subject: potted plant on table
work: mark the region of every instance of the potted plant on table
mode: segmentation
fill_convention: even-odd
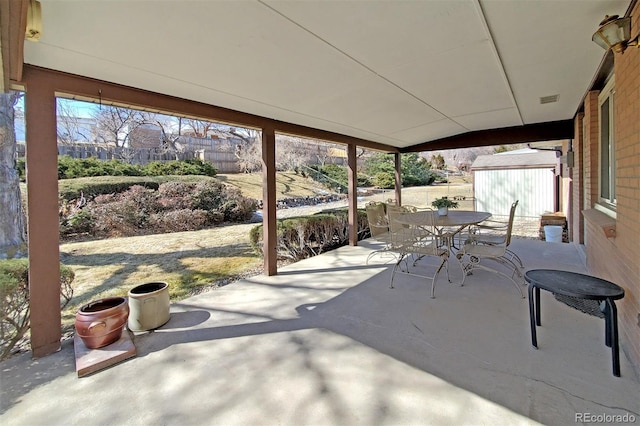
[[[448,215],[448,208],[458,208],[458,202],[451,200],[446,196],[439,198],[435,199],[431,204],[433,207],[438,209],[438,215]]]

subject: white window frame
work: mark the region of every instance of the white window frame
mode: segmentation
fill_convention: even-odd
[[[617,201],[616,194],[616,185],[615,126],[615,80],[612,75],[598,96],[598,153],[599,157],[598,180],[598,204],[607,209],[615,211]],[[607,111],[602,111],[604,106]],[[604,118],[603,114],[608,114]]]

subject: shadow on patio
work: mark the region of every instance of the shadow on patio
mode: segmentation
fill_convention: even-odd
[[[527,300],[521,298],[511,283],[485,271],[474,272],[464,287],[448,283],[441,273],[434,300],[429,298],[430,287],[416,277],[397,276],[394,289],[389,289],[390,266],[381,262],[362,266],[373,245],[366,241],[357,247],[346,247],[284,267],[276,277],[258,276],[172,304],[172,320],[156,332],[135,336],[138,357],[79,380],[74,372],[72,343],[67,342],[60,353],[33,362],[28,355],[13,358],[2,365],[2,424],[8,424],[166,424],[526,424],[531,423],[576,424],[576,415],[628,415],[640,423],[640,384],[627,358],[621,353],[621,379],[611,375],[611,352],[604,344],[604,321],[569,308],[542,291],[543,313],[537,352],[530,344]],[[586,272],[580,256],[574,245],[516,239],[512,246],[529,268],[545,267]],[[459,281],[463,275],[454,259],[451,263],[452,279]]]

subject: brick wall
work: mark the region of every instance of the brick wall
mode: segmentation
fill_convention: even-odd
[[[614,54],[615,90],[616,193],[617,197],[616,216],[615,223],[617,236],[608,239],[599,225],[586,220],[586,239],[587,266],[592,274],[612,281],[622,286],[625,290],[625,297],[617,303],[619,311],[620,338],[623,349],[635,365],[636,371],[640,374],[640,188],[640,71],[640,48],[630,47],[622,54]],[[584,119],[587,125],[582,156],[584,186],[587,202],[583,208],[588,209],[598,201],[598,123],[597,92],[589,92],[585,100]],[[632,12],[632,37],[640,32],[640,1]],[[574,185],[574,205],[578,195]]]
[[[586,127],[584,138],[583,165],[584,165],[583,174],[585,203],[583,208],[587,209],[592,207],[598,199],[598,161],[599,157],[598,146],[599,135],[598,128],[598,99],[599,91],[590,91],[587,95],[584,102]]]
[[[579,244],[584,244],[584,220],[581,213],[583,209],[584,193],[583,172],[582,163],[583,165],[582,154],[584,150],[583,143],[583,127],[584,113],[579,113],[576,117],[575,123],[573,147],[574,155],[574,165],[571,171],[571,182],[569,190],[571,195],[570,207],[569,211],[571,227],[570,234],[570,240]]]

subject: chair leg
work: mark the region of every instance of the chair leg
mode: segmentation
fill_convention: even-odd
[[[521,269],[525,268],[524,267],[523,263],[520,257],[514,252],[512,250],[506,249],[506,252],[510,254],[512,257],[518,264]]]
[[[437,278],[439,274],[443,267],[444,265],[446,268],[447,273],[447,277],[449,280],[448,261],[448,260],[446,256],[442,256],[442,261],[438,267],[432,279],[431,294],[431,298],[434,299],[435,297],[435,286]]]
[[[476,268],[482,269],[499,275],[511,281],[514,285],[520,294],[523,299],[525,296],[517,282],[513,278],[506,274],[496,269],[485,266],[480,263],[480,259],[474,256],[469,256],[469,262],[465,265],[462,261],[460,262],[463,272],[463,278],[461,286],[463,286],[467,275],[471,273]],[[501,263],[496,257],[490,260],[496,260]],[[459,259],[461,260],[462,255]]]
[[[517,273],[521,278],[522,276],[520,269],[523,268],[523,267],[521,262],[518,262],[518,259],[514,253],[507,250],[504,256],[503,255],[501,259],[503,259],[513,266],[513,267],[516,271],[513,273]]]
[[[450,284],[452,282],[450,277],[449,270],[449,255],[447,252],[446,255],[443,256],[445,260],[446,266],[447,279]]]
[[[520,294],[521,298],[525,298],[525,296],[521,288],[521,287],[513,278],[506,274],[496,269],[491,268],[483,265],[478,264],[474,266],[497,274],[511,281],[514,285]]]
[[[464,286],[466,276],[472,272],[473,268],[471,265],[471,259],[466,265],[463,261],[464,255],[464,253],[459,252],[456,256],[457,259],[462,271],[463,278],[461,284],[460,282],[460,286]]]
[[[375,250],[368,255],[366,261],[366,265],[368,265],[371,258],[376,255],[378,254],[382,256],[386,255],[384,254],[389,254],[389,255],[392,259],[396,259],[396,255],[387,248],[383,248],[381,249]],[[386,263],[390,261],[386,261],[385,263]]]
[[[486,258],[487,260],[491,260],[495,261],[495,262],[503,265],[513,271],[511,276],[513,280],[513,276],[517,274],[519,276],[518,277],[522,278],[523,276],[519,269],[519,268],[512,260],[507,257],[503,256],[499,257],[494,257]]]
[[[405,254],[400,254],[398,259],[392,271],[390,283],[390,288],[392,289],[394,288],[393,284],[393,280],[396,272],[399,267],[400,263],[404,260],[405,256]]]

